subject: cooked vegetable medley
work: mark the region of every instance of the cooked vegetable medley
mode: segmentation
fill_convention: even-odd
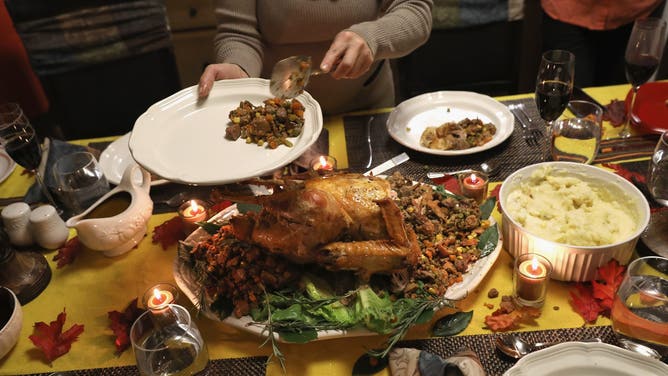
[[[305,108],[297,99],[287,100],[276,98],[264,100],[264,105],[255,106],[248,101],[242,101],[238,107],[229,113],[229,118],[231,122],[227,128],[225,138],[236,141],[239,137],[245,139],[247,143],[252,143],[274,149],[281,145],[294,146],[287,138],[296,137],[300,135],[303,129]]]
[[[491,140],[496,132],[496,128],[494,124],[490,123],[484,123],[479,119],[469,119],[467,118],[458,122],[448,122],[436,127],[427,127],[421,136],[420,145],[433,149],[444,150],[460,150],[483,145]]]

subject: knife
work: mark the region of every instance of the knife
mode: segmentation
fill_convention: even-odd
[[[401,164],[409,160],[409,156],[405,153],[402,153],[385,162],[364,173],[364,175],[370,175],[377,176],[388,170]]]

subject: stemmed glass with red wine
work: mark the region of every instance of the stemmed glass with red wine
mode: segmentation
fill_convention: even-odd
[[[42,150],[35,130],[21,108],[17,103],[0,104],[0,144],[15,162],[30,171],[34,173],[35,178],[43,193],[51,205],[58,209],[58,207],[48,189],[45,185],[39,169],[42,157]]]
[[[537,76],[535,98],[536,104],[542,119],[546,121],[549,125],[561,115],[565,109],[570,99],[573,88],[575,57],[571,52],[563,50],[549,50],[543,53]]]
[[[663,52],[665,41],[666,21],[660,18],[655,18],[651,17],[635,21],[631,34],[628,41],[625,56],[625,68],[627,80],[632,86],[632,96],[631,103],[627,110],[627,119],[622,129],[619,134],[620,137],[625,138],[631,136],[630,127],[634,107],[636,95],[641,85],[647,82],[656,71]]]

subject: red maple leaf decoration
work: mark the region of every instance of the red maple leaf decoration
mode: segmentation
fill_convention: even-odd
[[[210,213],[217,213],[232,205],[233,203],[232,201],[226,200],[222,200],[213,205],[210,209]]]
[[[113,311],[108,312],[108,317],[111,322],[109,327],[113,332],[116,338],[114,342],[116,349],[116,354],[119,355],[130,346],[130,338],[129,336],[131,327],[134,322],[145,310],[138,306],[138,298],[134,298],[128,305],[123,312]]]
[[[617,260],[611,259],[609,262],[597,269],[596,278],[589,284],[585,284],[579,283],[575,285],[575,291],[571,290],[569,293],[571,297],[571,304],[576,311],[584,318],[586,322],[594,322],[600,314],[609,314],[617,290],[622,283],[625,266],[620,266]]]
[[[583,318],[587,322],[594,322],[603,309],[593,295],[591,289],[581,283],[577,283],[574,290],[569,291],[572,306]]]
[[[164,251],[165,250],[179,241],[185,239],[184,229],[182,220],[178,215],[172,218],[155,227],[152,237],[152,243],[156,244],[160,243]]]
[[[38,322],[34,324],[34,329],[33,334],[28,337],[34,345],[42,351],[50,363],[55,359],[69,352],[72,344],[84,330],[84,325],[73,324],[71,328],[64,332],[62,332],[66,318],[65,307],[62,312],[58,314],[57,319],[49,324],[42,322]]]
[[[445,177],[432,179],[435,184],[441,185],[448,191],[454,194],[461,194],[458,181],[456,176],[450,175],[446,175]]]
[[[57,254],[53,257],[52,261],[57,261],[57,268],[59,269],[66,265],[73,263],[76,257],[82,249],[82,246],[79,240],[77,235],[69,240],[60,248],[58,250]]]

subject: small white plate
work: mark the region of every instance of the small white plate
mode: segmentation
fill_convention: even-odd
[[[130,133],[128,133],[115,140],[100,154],[99,163],[105,176],[110,183],[117,185],[119,184],[126,169],[134,160],[130,152],[128,145],[130,137]],[[141,185],[142,179],[141,171],[136,170],[137,173],[133,176],[133,180]],[[167,183],[168,181],[164,179],[151,180],[151,185],[155,186]]]
[[[3,148],[0,148],[0,183],[7,179],[8,176],[12,173],[16,166],[16,164]]]
[[[132,155],[139,164],[151,172],[173,182],[188,184],[205,185],[227,184],[269,174],[295,160],[316,141],[323,128],[322,112],[319,104],[306,91],[296,98],[305,106],[304,116],[305,120],[301,135],[289,139],[293,144],[292,148],[282,145],[274,149],[248,144],[242,138],[232,142],[224,137],[229,120],[229,112],[238,107],[241,101],[246,100],[257,106],[271,97],[268,80],[255,78],[216,81],[208,97],[204,100],[198,100],[197,86],[191,86],[153,105],[137,119],[130,137],[129,146]]]
[[[514,127],[514,119],[512,114],[505,105],[488,96],[472,92],[458,91],[440,91],[416,96],[401,103],[391,112],[386,124],[388,132],[393,139],[407,147],[420,152],[437,155],[450,156],[472,154],[486,150],[498,145],[504,141],[512,134]],[[486,123],[490,122],[496,126],[496,133],[492,139],[484,145],[461,150],[438,150],[425,147],[420,144],[421,135],[427,127],[437,127],[447,122],[459,122],[465,118],[473,119],[477,118]]]
[[[566,342],[529,354],[518,361],[512,368],[505,372],[503,376],[542,376],[573,375],[602,376],[647,376],[668,375],[668,366],[658,360],[605,343]]]

